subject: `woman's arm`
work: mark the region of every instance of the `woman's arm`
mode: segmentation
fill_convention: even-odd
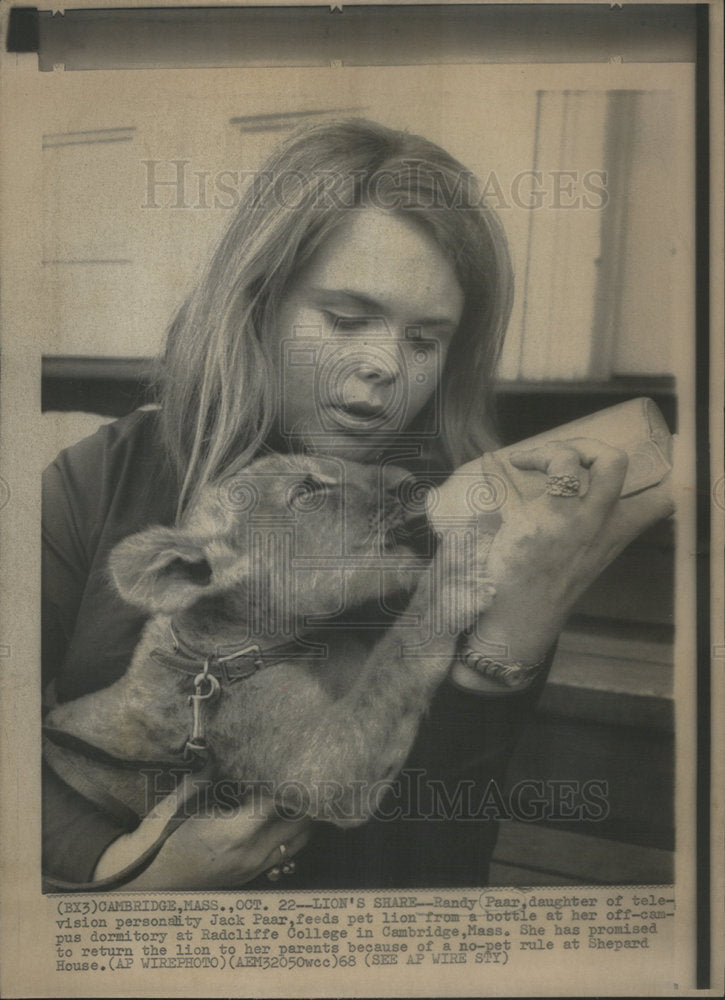
[[[124,885],[125,889],[187,889],[226,890],[241,887],[281,861],[283,856],[279,846],[284,844],[284,859],[291,858],[306,844],[311,832],[311,821],[307,818],[291,821],[280,818],[272,801],[262,801],[257,797],[234,810],[191,816],[166,840],[156,858],[146,870]],[[143,854],[155,841],[178,804],[176,797],[172,795],[161,801],[134,832],[121,837],[110,844],[95,867],[93,879],[98,880],[114,875]]]
[[[576,600],[627,543],[613,516],[627,468],[627,454],[595,440],[578,439],[546,445],[527,453],[514,453],[508,457],[514,467],[577,477],[583,482],[579,495],[562,497],[545,493],[532,500],[524,500],[517,493],[503,462],[494,455],[485,456],[482,467],[510,483],[506,502],[501,509],[501,525],[495,535],[487,557],[487,571],[497,592],[492,607],[479,619],[474,634],[467,637],[466,646],[506,663],[536,664],[542,661],[558,636]],[[505,686],[480,674],[460,660],[453,665],[452,679],[463,687],[482,692],[506,692]]]
[[[117,535],[137,527],[139,519],[157,520],[158,513],[141,501],[148,476],[144,474],[144,464],[152,469],[156,499],[159,495],[157,467],[140,419],[130,417],[62,454],[45,472],[43,486],[43,680],[48,702],[52,702],[54,685],[79,695],[98,686],[100,659],[120,658],[120,670],[131,654],[142,623],[124,606],[111,603],[102,588],[108,588],[104,554]],[[279,843],[285,843],[290,856],[307,841],[308,821],[290,825],[257,801],[224,816],[196,816],[186,821],[166,842],[153,864],[126,887],[137,889],[174,888],[228,888],[240,886],[280,860]],[[176,801],[171,797],[159,804],[157,812],[132,829],[119,823],[59,779],[50,767],[43,765],[43,870],[53,878],[80,884],[115,874],[138,857],[159,835],[159,815]]]
[[[78,487],[86,466],[93,466],[99,443],[90,438],[82,447],[74,450],[75,463],[64,453],[44,471],[43,482],[42,564],[42,679],[45,702],[53,703],[56,681],[61,676],[81,604],[90,566],[88,540],[97,517],[98,499],[98,472],[88,475],[84,490]],[[97,860],[110,843],[128,831],[59,779],[51,769],[44,765],[42,787],[43,869],[47,873],[69,881],[84,882],[90,879]]]

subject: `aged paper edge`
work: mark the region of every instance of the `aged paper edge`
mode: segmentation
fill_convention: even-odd
[[[28,891],[29,855],[36,852],[38,767],[37,741],[26,720],[38,718],[38,692],[35,682],[38,642],[36,617],[24,609],[37,607],[38,579],[37,533],[39,469],[32,464],[33,442],[38,440],[40,358],[33,342],[34,309],[26,290],[34,287],[35,272],[34,241],[39,238],[39,221],[32,197],[40,182],[34,133],[26,118],[17,117],[17,101],[27,97],[27,78],[12,72],[10,57],[4,55],[2,180],[3,240],[2,439],[2,475],[11,492],[3,517],[3,648],[10,652],[3,666],[3,874],[2,953],[7,985],[19,995],[27,995],[16,959],[32,954],[28,946],[37,934],[32,891]],[[722,178],[722,3],[710,3],[711,194],[710,308],[712,337],[710,345],[710,450],[712,495],[716,496],[723,477],[722,446],[723,345],[717,333],[722,327],[723,303],[722,185],[716,178]],[[712,996],[720,992],[722,969],[722,847],[723,803],[715,790],[723,787],[722,732],[725,644],[723,632],[722,521],[715,503],[712,516],[711,610],[714,624],[711,639],[712,671],[712,815],[711,840]],[[692,852],[678,850],[678,892],[691,895],[694,879]],[[682,751],[678,758],[678,790],[692,785],[694,754]],[[692,709],[691,680],[680,671],[682,695],[678,712],[680,727]],[[682,836],[695,804],[681,793],[678,808],[678,828]],[[210,980],[203,979],[188,994],[170,979],[164,985],[176,995],[208,995]],[[46,995],[78,995],[79,983],[60,985],[54,978]],[[692,579],[693,565],[679,545],[679,579]],[[78,0],[67,8],[121,6],[97,0]],[[632,990],[642,995],[657,995],[655,984],[631,983]],[[191,0],[157,0],[155,6],[198,6]],[[339,983],[339,995],[361,995],[359,985]],[[377,984],[366,980],[364,990],[379,993],[387,987],[384,975]],[[685,596],[678,612],[680,625],[692,615]],[[694,993],[695,977],[679,982],[682,995]],[[692,636],[680,635],[683,652],[692,651]],[[63,4],[43,3],[39,9],[63,12]],[[556,990],[568,992],[565,968]],[[141,0],[125,0],[123,7],[147,7]],[[608,993],[605,983],[591,983],[594,993]],[[27,200],[17,196],[19,173]],[[547,996],[529,985],[522,992]]]

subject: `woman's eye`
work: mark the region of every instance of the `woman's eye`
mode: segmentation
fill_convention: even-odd
[[[331,313],[327,313],[328,317],[334,328],[335,332],[353,332],[365,330],[372,326],[375,321],[375,317],[361,316],[347,316]]]

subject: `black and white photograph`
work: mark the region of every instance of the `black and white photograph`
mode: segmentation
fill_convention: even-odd
[[[710,709],[721,695],[722,648],[704,616],[702,525],[722,521],[722,456],[711,450],[712,488],[701,455],[708,383],[703,135],[703,20],[693,5],[519,4],[138,5],[117,3],[9,12],[4,28],[2,441],[4,757],[5,788],[32,818],[4,834],[5,912],[19,912],[10,984],[11,996],[216,995],[302,996],[531,995],[717,995],[722,981],[707,882],[722,870],[710,842]]]

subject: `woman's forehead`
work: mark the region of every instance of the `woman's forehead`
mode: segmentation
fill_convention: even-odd
[[[377,305],[383,310],[404,308],[413,310],[418,318],[457,323],[460,318],[464,297],[453,266],[437,243],[417,222],[402,215],[373,208],[354,210],[319,249],[299,277],[296,287],[313,296],[339,305],[374,311]]]

